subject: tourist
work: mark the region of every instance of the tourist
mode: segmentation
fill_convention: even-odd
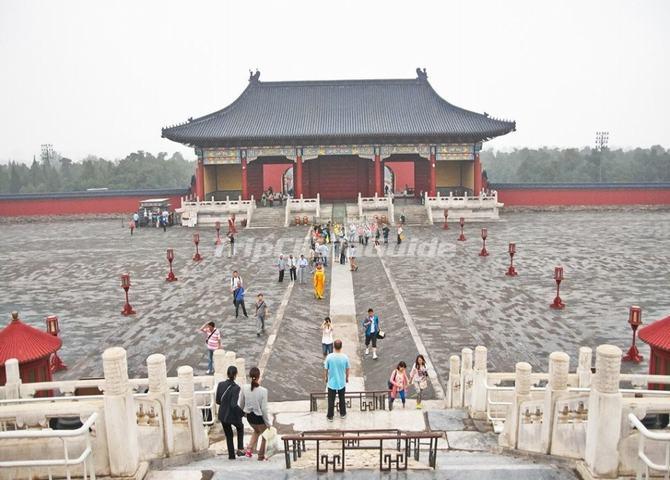
[[[288,264],[290,276],[290,281],[292,282],[296,281],[297,277],[296,273],[297,267],[297,262],[295,258],[294,258],[292,254],[289,255]]]
[[[335,234],[334,247],[334,257],[336,262],[339,257],[340,253],[340,246],[341,244],[339,235]]]
[[[420,354],[416,358],[415,362],[410,374],[409,380],[414,386],[417,393],[417,398],[416,409],[422,409],[422,392],[427,389],[428,373],[424,356]]]
[[[356,264],[356,247],[355,243],[351,243],[348,248],[348,254],[350,266],[350,271],[356,271],[358,270],[358,266]]]
[[[280,254],[276,265],[277,265],[279,275],[278,280],[279,283],[283,282],[284,275],[286,266],[286,261],[284,258],[283,254]]]
[[[403,229],[401,224],[399,224],[397,228],[397,244],[401,244],[402,241],[404,237],[403,234]]]
[[[228,451],[229,459],[234,460],[238,456],[244,456],[244,427],[242,420],[244,413],[239,406],[240,387],[235,381],[238,371],[236,367],[232,365],[227,368],[227,380],[219,383],[217,387],[216,396],[216,401],[219,405],[218,416],[225,434]],[[232,427],[235,426],[237,437],[237,450],[235,450]]]
[[[229,258],[235,254],[235,240],[234,235],[232,232],[228,233],[229,245],[228,256]]]
[[[261,333],[265,331],[265,319],[268,312],[267,304],[264,301],[264,297],[262,293],[257,295],[257,302],[255,303],[256,327],[256,333],[259,337]]]
[[[304,284],[305,282],[305,272],[307,268],[308,262],[308,261],[304,256],[304,254],[301,254],[298,263],[297,277],[300,284]]]
[[[316,299],[324,299],[325,281],[325,272],[321,264],[316,264],[316,270],[314,273],[313,279],[314,293]]]
[[[132,220],[130,220],[128,224],[130,232],[130,234],[132,237],[134,232],[135,226],[135,222]]]
[[[389,410],[393,410],[393,403],[396,398],[400,396],[403,408],[405,408],[406,398],[406,393],[409,383],[406,372],[406,364],[404,361],[400,361],[392,373],[388,385],[390,390],[389,395]]]
[[[324,321],[321,325],[322,335],[322,351],[324,358],[329,354],[333,352],[333,328],[331,320],[329,317],[326,317]]]
[[[244,295],[245,297],[245,290],[240,282],[238,282],[238,286],[235,290],[235,317],[238,318],[238,314],[239,308],[241,305],[244,316],[248,318],[247,312],[245,306]]]
[[[371,231],[370,226],[366,223],[364,226],[364,245],[367,246],[371,235]]]
[[[211,321],[200,327],[199,331],[203,333],[206,338],[205,342],[208,350],[208,368],[206,374],[208,375],[213,373],[213,354],[215,350],[222,348],[220,332],[215,326],[215,322]]]
[[[310,273],[314,273],[316,252],[313,245],[310,249],[309,254],[309,259]]]
[[[382,228],[384,243],[386,246],[388,243],[388,239],[390,230],[387,224],[384,224]]]
[[[379,325],[379,319],[377,315],[375,315],[373,309],[369,307],[368,312],[368,316],[364,319],[363,324],[365,328],[365,355],[369,355],[369,350],[370,344],[372,345],[373,359],[374,360],[378,359],[377,352],[377,338],[380,330]]]
[[[363,245],[364,243],[364,228],[362,224],[359,224],[357,228],[357,232],[358,240],[359,244]]]
[[[268,409],[268,393],[266,388],[260,386],[260,370],[256,367],[251,367],[249,374],[251,380],[251,384],[246,384],[242,387],[239,398],[239,407],[243,410],[246,415],[247,420],[253,431],[251,438],[246,450],[245,455],[250,458],[256,450],[258,440],[261,436],[261,446],[258,452],[258,461],[265,460],[266,439],[262,437],[262,433],[271,426]]]
[[[354,243],[356,239],[356,228],[354,224],[352,222],[349,227],[349,243]]]
[[[244,285],[243,280],[239,274],[237,270],[234,270],[230,279],[229,285],[230,289],[231,294],[232,292],[233,301],[233,305],[235,305],[235,291],[238,285],[238,284],[242,286]]]
[[[132,217],[134,224],[135,228],[137,228],[140,226],[139,223],[139,214],[136,212],[135,212]]]
[[[319,246],[319,252],[322,264],[325,266],[323,267],[328,267],[328,262],[329,250],[328,246],[324,243]]]
[[[264,190],[261,197],[261,203],[263,207],[266,207],[267,205],[267,198],[266,193]]]
[[[327,419],[332,422],[334,415],[334,407],[336,394],[338,398],[340,418],[346,418],[345,388],[349,380],[350,364],[348,357],[341,352],[342,346],[342,340],[338,339],[334,341],[334,353],[330,353],[326,358],[324,362],[324,379],[327,384],[328,400]]]
[[[342,238],[342,242],[340,254],[340,264],[344,265],[346,262],[348,246],[349,245],[346,239]]]

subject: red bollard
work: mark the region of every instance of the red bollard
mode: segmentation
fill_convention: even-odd
[[[479,256],[489,256],[489,254],[486,248],[487,230],[486,228],[482,228],[481,231],[481,235],[483,242],[483,246],[481,252],[480,250]]]
[[[632,361],[638,363],[643,360],[643,356],[639,354],[639,352],[636,346],[636,331],[638,327],[642,324],[641,319],[641,308],[638,306],[631,306],[629,312],[629,319],[628,321],[633,331],[633,337],[632,344],[628,351],[626,355],[622,356],[624,361]]]
[[[458,237],[458,241],[465,241],[466,239],[465,235],[464,234],[464,227],[465,221],[464,217],[460,217],[459,223],[460,225],[460,236]]]
[[[557,287],[556,296],[551,305],[550,303],[550,307],[554,309],[563,309],[565,306],[565,304],[560,297],[560,285],[563,279],[563,267],[557,266],[554,273],[554,280],[556,281]]]
[[[136,313],[133,309],[129,302],[128,292],[131,285],[130,280],[130,274],[123,274],[121,277],[121,285],[125,292],[125,304],[123,309],[121,312],[124,316],[133,315]]]
[[[517,276],[518,274],[513,264],[513,258],[516,252],[516,250],[515,243],[509,243],[509,247],[508,250],[510,257],[510,265],[506,273],[507,276]]]
[[[215,245],[221,245],[222,242],[220,236],[221,221],[216,221],[215,224],[216,232],[217,236],[216,238]]]
[[[448,230],[448,211],[446,208],[444,211],[444,224],[443,228],[444,230]]]
[[[193,257],[194,262],[195,261],[200,261],[204,258],[203,257],[199,252],[198,246],[200,241],[200,237],[199,233],[194,233],[193,236],[193,241],[195,245],[196,251]]]
[[[177,277],[175,276],[173,272],[172,265],[174,258],[174,252],[172,248],[168,248],[170,249],[167,249],[167,259],[169,263],[169,272],[166,281],[169,282],[177,281]]]

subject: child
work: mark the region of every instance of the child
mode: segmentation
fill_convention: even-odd
[[[415,363],[410,374],[410,381],[415,387],[417,394],[417,398],[416,409],[422,409],[422,393],[427,387],[428,374],[425,359],[420,353],[416,358]]]
[[[324,358],[330,353],[333,353],[333,329],[330,317],[326,317],[324,321],[321,326],[322,334],[322,351]]]
[[[396,397],[400,396],[402,402],[403,408],[405,407],[406,397],[406,393],[409,383],[406,373],[406,362],[401,361],[391,375],[389,382],[389,410],[393,410],[393,403]]]

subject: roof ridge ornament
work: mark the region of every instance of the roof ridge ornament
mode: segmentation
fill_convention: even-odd
[[[254,74],[251,69],[250,71],[249,69],[249,82],[251,82],[255,83],[259,82],[260,75],[260,71],[256,68],[256,70]]]
[[[427,73],[426,68],[420,69],[422,68],[417,67],[416,70],[417,75],[417,79],[420,80],[427,81]]]

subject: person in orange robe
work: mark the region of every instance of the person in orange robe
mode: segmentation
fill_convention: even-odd
[[[324,299],[325,279],[325,272],[321,264],[317,264],[316,270],[314,274],[313,280],[315,299]]]

